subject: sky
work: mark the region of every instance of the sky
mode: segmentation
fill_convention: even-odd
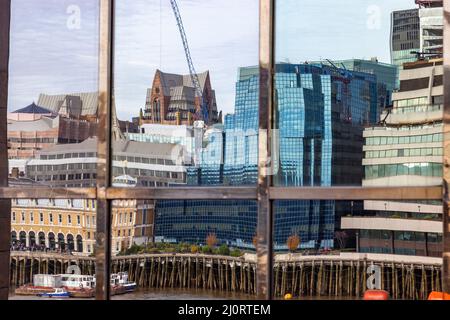
[[[12,0],[9,97],[8,109],[12,111],[24,107],[37,100],[40,93],[53,94],[96,91],[98,82],[98,0]],[[395,10],[413,8],[414,0],[282,0],[277,2],[276,13],[276,61],[296,63],[322,59],[377,58],[383,62],[389,62],[390,13]],[[139,109],[145,107],[146,91],[151,87],[155,71],[159,69],[165,72],[187,74],[188,69],[181,40],[169,0],[116,0],[115,73],[114,77],[116,105],[120,119],[128,119],[139,114]],[[197,72],[210,71],[212,85],[216,92],[218,108],[225,113],[233,113],[238,67],[258,65],[259,9],[259,0],[177,0]]]

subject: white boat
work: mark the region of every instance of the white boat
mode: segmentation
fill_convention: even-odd
[[[111,285],[114,286],[123,288],[125,293],[132,292],[136,289],[137,285],[136,282],[133,282],[129,281],[127,272],[120,272],[115,274],[111,274]]]
[[[43,297],[47,297],[51,298],[55,297],[60,298],[66,298],[70,297],[70,295],[67,291],[62,288],[55,288],[53,292],[50,292],[38,294],[38,296]]]
[[[61,277],[61,286],[64,287],[72,289],[95,289],[95,280],[94,276],[85,275],[71,274],[62,274]]]

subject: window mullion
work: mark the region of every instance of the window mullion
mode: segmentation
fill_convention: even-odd
[[[449,200],[450,169],[449,165],[450,158],[450,69],[450,23],[449,19],[450,13],[450,1],[444,1],[444,17],[443,21],[444,27],[444,74],[443,78],[444,88],[444,187],[443,200],[444,204],[443,217],[443,273],[442,277],[443,287],[443,291],[450,292],[450,217]]]
[[[110,186],[111,158],[111,121],[112,97],[113,57],[113,32],[114,0],[100,0],[100,19],[99,82],[99,101],[98,116],[99,120],[98,133],[98,143],[97,150],[98,154],[97,175],[97,203],[96,245],[95,249],[96,263],[96,300],[110,300],[110,271],[111,249],[111,201],[106,198],[106,190]]]
[[[0,187],[8,187],[8,159],[7,136],[7,122],[8,78],[9,52],[11,0],[2,0],[0,3],[0,124]],[[0,201],[0,300],[8,300],[9,277],[10,267],[9,263],[10,259],[11,215],[11,200],[4,199]]]
[[[258,193],[257,238],[257,247],[256,288],[258,299],[266,299],[268,300],[273,298],[273,224],[272,203],[269,197],[269,189],[272,181],[270,168],[271,150],[271,140],[273,96],[274,70],[274,0],[260,0],[260,40],[259,44],[260,58],[259,67],[260,71],[259,106],[259,130],[258,175]]]

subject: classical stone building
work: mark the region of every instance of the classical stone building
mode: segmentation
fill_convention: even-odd
[[[71,250],[74,254],[89,255],[94,253],[96,222],[96,200],[66,199],[13,199],[12,203],[11,216],[11,242],[16,247],[20,246],[28,248],[46,248],[52,250]],[[116,254],[123,250],[128,248],[134,243],[145,243],[153,240],[153,202],[149,202],[133,200],[117,200],[113,202],[112,231],[112,253]]]

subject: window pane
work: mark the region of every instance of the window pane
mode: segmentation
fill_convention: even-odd
[[[443,74],[442,37],[438,36],[432,53],[424,35],[429,29],[442,30],[443,10],[435,3],[433,8],[420,7],[412,1],[339,1],[288,0],[276,2],[275,127],[277,147],[271,154],[275,155],[274,185],[282,187],[356,186],[373,187],[441,186],[443,165],[442,152],[443,87],[440,78]],[[432,257],[439,257],[442,252],[427,238],[434,240],[442,228],[442,203],[430,201],[280,201],[274,203],[275,231],[274,229],[275,261],[300,261],[295,267],[281,264],[276,270],[275,293],[279,296],[293,292],[293,296],[360,297],[367,288],[365,284],[358,288],[356,276],[352,278],[351,264],[362,260],[393,259],[392,255],[412,256],[425,264],[432,264]],[[389,291],[391,298],[403,298],[387,282],[393,280],[385,275],[400,275],[402,270],[385,270],[382,289]],[[426,299],[431,287],[418,298]],[[342,282],[334,285],[330,278]],[[367,255],[357,256],[356,251]],[[333,257],[321,257],[326,254]]]
[[[257,186],[259,69],[258,65],[259,31],[259,0],[198,2],[177,1],[195,71],[191,76],[178,26],[170,1],[146,0],[133,1],[117,0],[115,16],[115,109],[118,121],[114,128],[112,181],[114,187],[151,187],[155,188],[203,186]],[[234,297],[228,293],[254,293],[253,269],[249,270],[252,284],[242,291],[231,289],[231,264],[219,265],[215,259],[221,254],[235,260],[245,252],[254,252],[253,241],[256,224],[256,202],[212,201],[146,201],[115,201],[113,212],[113,230],[112,249],[118,260],[113,260],[112,271],[116,272],[114,261],[120,261],[121,257],[136,253],[149,258],[141,270],[145,270],[142,287],[137,296],[143,298],[158,294],[156,279],[159,266],[156,262],[159,253],[189,254],[193,258],[214,255],[212,268],[205,266],[219,285],[226,286],[224,280],[228,281],[227,297]],[[214,296],[216,292],[209,290],[203,293],[185,290],[197,286],[203,288],[203,274],[195,274],[196,266],[203,269],[203,265],[191,263],[182,283],[178,278],[182,269],[177,266],[173,287],[170,281],[159,287],[159,294],[165,296]],[[129,225],[129,211],[136,213],[135,220]],[[206,246],[208,236],[216,239],[214,245]],[[169,261],[163,266],[172,272],[174,265]],[[130,276],[131,281],[137,281],[134,271]],[[127,264],[124,271],[134,270]],[[208,111],[208,116],[203,112],[205,107]]]
[[[238,1],[210,1],[207,6],[202,3],[178,1],[178,7],[186,34],[194,69],[192,74],[187,62],[185,50],[170,1],[130,1],[120,0],[116,2],[115,81],[115,106],[119,120],[113,129],[116,140],[113,144],[114,155],[113,182],[116,186],[163,187],[177,186],[256,185],[257,175],[258,107],[259,87],[258,65],[259,21],[258,0]],[[198,19],[199,15],[208,19]]]
[[[367,287],[365,282],[357,281],[358,277],[362,279],[368,270],[362,266],[365,261],[367,266],[373,264],[382,268],[381,281],[384,290],[388,291],[392,299],[401,299],[404,293],[410,299],[418,299],[401,290],[394,290],[392,281],[402,281],[400,275],[406,272],[411,265],[429,280],[433,273],[440,273],[441,264],[434,259],[442,256],[442,202],[425,200],[403,201],[345,201],[315,200],[289,201],[274,201],[275,230],[274,235],[275,269],[275,297],[282,297],[289,292],[295,297],[321,299],[360,299]],[[426,299],[432,290],[432,286],[427,284],[419,299]],[[392,270],[392,261],[397,258],[393,255],[400,255],[404,265],[398,263]],[[415,286],[415,291],[420,292],[423,278]],[[335,281],[341,281],[341,285],[336,285]],[[397,273],[398,279],[391,277]],[[334,281],[328,281],[332,276]]]
[[[112,253],[111,272],[117,276],[126,275],[131,283],[136,282],[139,288],[131,294],[114,297],[114,299],[174,299],[209,298],[236,299],[253,299],[255,292],[255,275],[256,271],[254,241],[257,220],[257,206],[256,201],[190,200],[157,201],[151,200],[114,200],[112,212]],[[128,218],[120,220],[124,215]],[[131,212],[132,220],[128,219]],[[239,263],[244,260],[249,263]]]
[[[8,137],[9,176],[9,187],[20,189],[24,188],[33,189],[54,187],[67,188],[95,186],[97,154],[96,146],[98,95],[99,1],[74,0],[48,1],[12,0],[11,7],[8,113],[7,133]],[[85,289],[83,294],[93,295],[95,288],[95,268],[93,256],[95,226],[86,226],[86,217],[95,217],[95,210],[89,205],[90,201],[78,199],[33,199],[12,199],[11,252],[11,295],[16,299],[26,299],[22,294],[31,294],[24,285],[36,286],[41,293],[54,291],[53,287],[69,286],[80,294],[80,285]],[[89,281],[75,278],[69,283],[68,277],[60,275],[73,272],[81,272],[86,280],[90,274]],[[27,298],[38,299],[33,295]]]
[[[89,220],[96,215],[94,200],[68,199],[12,199],[11,252],[11,269],[10,298],[15,299],[38,299],[36,295],[30,295],[32,289],[37,290],[36,293],[53,293],[55,288],[65,286],[73,295],[86,298],[93,298],[95,291],[95,262],[93,257],[95,240],[95,224],[87,224]],[[22,217],[19,221],[17,215],[20,211]]]
[[[274,152],[275,156],[274,185],[279,186],[426,186],[441,184],[442,169],[436,169],[435,175],[428,172],[427,167],[442,166],[442,157],[433,155],[429,148],[443,149],[438,137],[442,132],[443,105],[435,103],[442,100],[442,81],[422,81],[425,70],[433,70],[435,78],[442,76],[443,70],[441,55],[442,37],[435,38],[437,54],[425,54],[424,60],[416,61],[418,57],[410,51],[422,51],[426,45],[421,42],[420,30],[442,29],[442,8],[417,8],[412,1],[383,1],[376,3],[366,0],[355,3],[348,1],[296,1],[291,0],[276,3],[276,72],[275,76],[276,104],[275,125],[277,148]],[[406,175],[399,175],[401,165],[410,168],[422,167],[420,170],[409,170]],[[364,172],[377,172],[379,175],[365,175]],[[421,89],[422,82],[426,84],[426,93]],[[410,155],[398,152],[405,149]],[[335,19],[336,15],[349,19]]]
[[[8,144],[9,170],[14,187],[32,181],[34,187],[80,187],[95,186],[95,179],[92,179],[96,166],[96,146],[98,95],[98,50],[99,6],[98,1],[68,0],[61,1],[49,0],[45,1],[13,0],[11,16],[9,88],[8,107]],[[74,166],[84,164],[91,166],[88,172]],[[91,173],[91,178],[81,179],[81,173]]]

